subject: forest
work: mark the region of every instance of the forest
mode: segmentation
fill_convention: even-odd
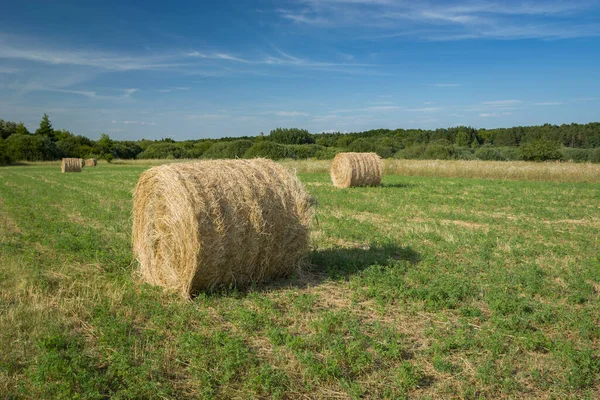
[[[600,162],[600,123],[525,126],[491,129],[479,129],[463,126],[432,130],[414,129],[376,129],[362,132],[344,133],[309,133],[306,129],[292,128],[275,128],[267,134],[261,133],[256,136],[231,137],[178,141],[168,138],[158,140],[118,141],[103,133],[98,141],[61,129],[54,129],[48,115],[44,114],[36,131],[30,133],[23,123],[17,123],[0,119],[0,164],[9,164],[21,161],[51,161],[66,157],[91,158],[105,159],[110,162],[115,159],[191,159],[244,158],[265,157],[273,159],[332,159],[337,153],[346,151],[363,152],[375,152],[384,158],[419,159],[446,159],[511,161],[515,160],[543,161]]]

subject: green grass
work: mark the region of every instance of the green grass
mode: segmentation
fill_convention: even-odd
[[[56,164],[0,168],[0,392],[3,398],[326,398],[452,398],[598,398],[600,394],[600,184],[386,176],[383,187],[335,190],[325,174],[300,174],[300,178],[319,203],[312,236],[311,268],[287,279],[242,289],[228,289],[201,295],[189,303],[137,280],[131,247],[131,192],[145,165],[105,165],[76,174],[61,174]]]

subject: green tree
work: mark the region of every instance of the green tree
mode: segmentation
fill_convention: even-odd
[[[17,124],[15,133],[18,134],[31,134],[25,126],[23,122],[19,122],[21,123]]]
[[[311,144],[316,143],[314,139],[307,130],[303,129],[293,128],[276,128],[269,133],[268,140],[278,143],[283,144]]]
[[[457,133],[456,138],[456,145],[460,147],[468,147],[471,142],[469,134],[465,131],[461,130]]]
[[[554,141],[543,139],[535,139],[537,140],[532,140],[521,146],[519,150],[524,161],[534,161],[539,162],[543,161],[558,160],[562,159],[562,154],[560,151],[560,144]]]
[[[100,139],[96,142],[96,146],[99,154],[104,157],[108,154],[112,155],[111,150],[112,150],[113,142],[110,138],[108,134],[102,133]]]
[[[35,134],[37,135],[41,135],[46,136],[52,139],[54,139],[55,135],[52,125],[47,114],[44,114],[40,123],[40,127],[36,130]]]

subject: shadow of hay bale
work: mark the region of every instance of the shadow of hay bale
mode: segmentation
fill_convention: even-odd
[[[313,250],[308,259],[309,264],[301,270],[289,277],[276,279],[260,283],[256,282],[245,286],[231,287],[227,288],[221,287],[210,293],[202,292],[210,296],[228,296],[232,295],[242,297],[252,292],[266,292],[285,289],[296,288],[300,289],[319,285],[328,281],[347,280],[352,276],[374,265],[387,265],[398,262],[405,262],[415,265],[421,261],[420,254],[408,247],[402,247],[394,245],[375,246],[365,245],[366,246],[349,248],[345,247],[337,247],[326,249]],[[191,298],[195,297],[200,293],[193,293]]]
[[[386,245],[384,246],[373,246],[346,248],[341,247],[314,251],[311,255],[310,260],[312,267],[309,271],[315,274],[325,274],[327,279],[344,279],[369,267],[376,264],[383,265],[398,261],[405,261],[416,265],[420,260],[420,255],[409,247],[401,247],[393,245]]]
[[[381,187],[384,188],[412,188],[418,186],[418,185],[411,183],[382,183]]]

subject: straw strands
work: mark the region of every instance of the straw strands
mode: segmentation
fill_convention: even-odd
[[[151,168],[142,174],[135,189],[133,215],[133,250],[140,264],[140,271],[144,281],[177,291],[187,298],[200,290],[210,290],[219,285],[233,284],[238,285],[270,278],[289,275],[301,264],[308,250],[312,200],[296,177],[272,160],[254,159],[250,160],[216,160],[164,165]]]
[[[339,188],[343,188],[359,186],[378,186],[381,182],[383,171],[383,164],[381,158],[375,153],[338,153],[332,162],[330,171],[333,184]]]
[[[68,172],[81,172],[82,170],[82,166],[81,162],[79,158],[63,158],[61,164],[61,170],[63,173]]]

